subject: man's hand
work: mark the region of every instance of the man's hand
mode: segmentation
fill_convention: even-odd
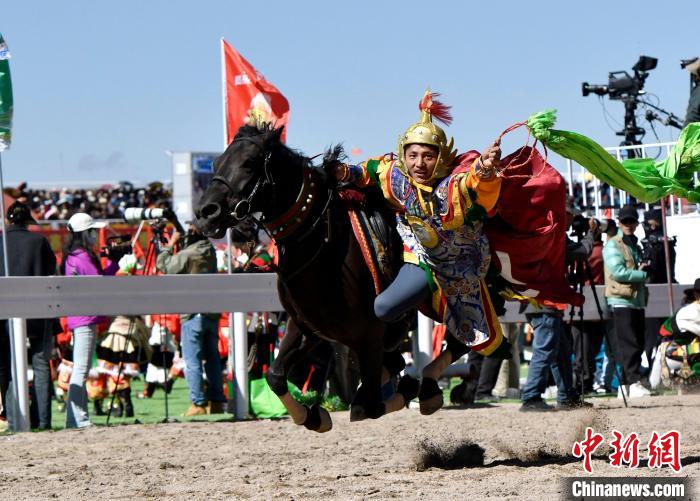
[[[172,233],[172,234],[168,243],[169,246],[175,246],[177,243],[181,238],[181,233],[176,230]]]
[[[638,267],[638,270],[643,271],[650,267],[650,263],[646,261],[643,262],[641,262]]]
[[[492,172],[500,167],[501,150],[499,141],[495,143],[486,149],[481,156],[482,171],[483,169],[485,175],[488,172]],[[489,173],[486,177],[488,177]]]
[[[348,167],[346,164],[338,162],[333,167],[333,176],[337,182],[344,182],[348,174]]]

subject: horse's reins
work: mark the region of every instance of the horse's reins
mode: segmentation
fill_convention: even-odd
[[[249,216],[257,229],[265,232],[271,240],[281,241],[294,233],[295,226],[286,226],[283,230],[293,230],[285,234],[273,229],[272,235],[268,230],[268,226],[273,227],[277,222],[288,219],[293,219],[295,215],[294,211],[300,209],[310,214],[314,191],[306,193],[308,205],[300,205],[299,201],[303,204],[305,192],[315,185],[305,173],[297,202],[291,209],[274,221],[264,223],[254,216],[251,211],[255,197],[266,185],[271,185],[273,192],[273,199],[276,191],[276,186],[269,170],[269,163],[271,159],[271,152],[266,152],[263,168],[265,176],[259,177],[249,195],[237,203],[230,215],[239,222]],[[323,243],[329,243],[331,235],[331,221],[327,216],[333,196],[333,190],[328,188],[328,196],[325,204],[320,213],[308,229],[297,238],[297,242],[302,242],[316,230],[323,219],[327,220],[327,228]],[[320,254],[323,249],[324,245],[319,245],[313,256],[301,267],[285,278],[285,280],[290,280],[307,268]],[[222,183],[228,190],[231,195],[235,192],[227,179],[219,175],[214,175],[211,180]],[[259,142],[247,137],[240,137],[236,141],[245,140],[250,141],[262,150],[263,146]],[[300,224],[302,220],[297,216],[296,221]]]

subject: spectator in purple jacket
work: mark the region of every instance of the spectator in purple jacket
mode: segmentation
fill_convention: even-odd
[[[96,326],[105,319],[97,316],[68,317],[68,328],[73,331],[73,369],[70,380],[66,413],[66,428],[84,428],[92,426],[88,414],[88,406],[86,386],[86,381],[96,341]],[[90,215],[83,213],[76,213],[69,220],[67,225],[70,232],[68,240],[63,250],[63,258],[60,267],[61,273],[67,276],[81,276],[114,275],[118,269],[117,262],[110,261],[108,267],[103,270],[99,259],[94,250],[97,240],[97,229],[104,227],[107,223],[95,221]]]

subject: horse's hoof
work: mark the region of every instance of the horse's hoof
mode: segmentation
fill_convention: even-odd
[[[325,408],[319,407],[320,418],[321,420],[321,425],[315,431],[319,433],[323,433],[327,432],[331,430],[333,426],[332,419],[329,412]]]
[[[416,379],[408,375],[404,375],[400,380],[397,389],[397,393],[401,394],[405,400],[406,404],[418,396],[420,386],[420,382]]]
[[[444,402],[442,395],[437,395],[433,397],[425,400],[419,400],[420,406],[420,413],[423,415],[430,415],[434,413],[442,407]]]
[[[320,433],[324,433],[332,429],[332,420],[329,413],[324,409],[318,405],[314,405],[308,409],[306,420],[304,421],[303,426],[312,431]]]
[[[431,378],[424,377],[421,383],[419,394],[420,412],[424,415],[431,415],[442,407],[444,402],[442,390],[438,386],[437,381]]]
[[[352,405],[350,411],[350,421],[353,422],[361,421],[367,419],[368,417],[363,406],[361,405]]]

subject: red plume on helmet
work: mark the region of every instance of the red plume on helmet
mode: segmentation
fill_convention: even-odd
[[[451,106],[446,105],[436,99],[441,94],[427,91],[419,104],[419,111],[425,111],[431,115],[431,117],[448,126],[451,125],[453,118],[450,112]]]

